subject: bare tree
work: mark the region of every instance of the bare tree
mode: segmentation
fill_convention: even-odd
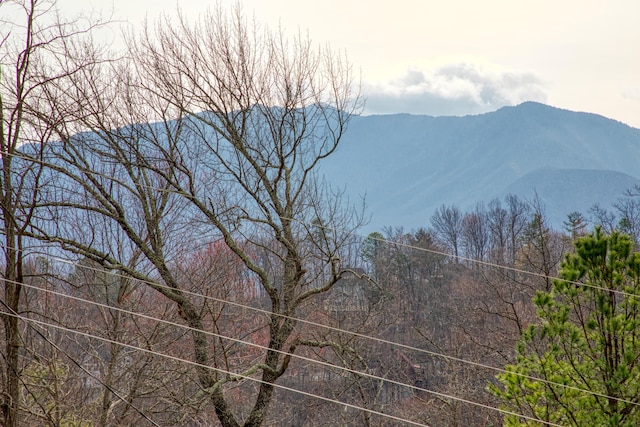
[[[287,370],[290,358],[300,345],[313,345],[302,338],[295,318],[301,307],[317,295],[327,291],[346,273],[341,260],[349,256],[350,232],[357,224],[353,212],[342,205],[341,196],[320,182],[314,174],[317,164],[336,150],[351,116],[361,106],[346,59],[323,49],[315,50],[309,39],[299,36],[289,43],[281,32],[274,32],[249,24],[238,7],[228,15],[221,7],[193,26],[181,17],[175,25],[168,18],[131,41],[129,61],[84,70],[75,77],[70,103],[56,103],[57,112],[75,120],[56,127],[61,143],[51,145],[47,155],[47,176],[52,184],[41,217],[51,219],[33,235],[145,283],[175,305],[183,322],[190,327],[192,354],[199,391],[191,396],[195,401],[210,401],[222,426],[261,425],[273,398],[274,384]],[[219,239],[244,264],[246,279],[258,285],[270,315],[262,320],[266,338],[259,356],[240,364],[230,363],[233,346],[225,343],[219,355],[206,333],[209,325],[201,298],[189,293],[178,263],[192,247]],[[256,326],[248,315],[220,333],[243,334]],[[245,391],[247,398],[233,399],[232,387],[248,377],[258,385]]]
[[[348,240],[341,230],[347,224],[339,202],[318,185],[313,173],[317,163],[335,151],[357,102],[348,69],[342,59],[326,51],[314,52],[308,39],[297,38],[290,45],[281,33],[265,33],[247,24],[239,9],[227,16],[219,9],[200,26],[191,27],[182,19],[177,26],[165,21],[152,39],[148,33],[137,45],[137,55],[146,78],[141,81],[148,91],[167,100],[184,118],[184,124],[191,137],[191,147],[169,146],[163,159],[179,172],[166,177],[175,191],[185,196],[204,223],[214,226],[228,246],[256,276],[267,295],[272,312],[268,325],[268,348],[261,363],[248,367],[246,374],[259,371],[261,381],[251,409],[246,416],[245,425],[260,425],[273,395],[273,383],[286,371],[290,356],[302,340],[290,340],[296,326],[295,316],[299,306],[314,295],[329,290],[342,276],[341,249]],[[236,425],[237,421],[226,403],[220,386],[232,378],[224,377],[214,380],[203,376],[201,383],[211,395],[218,417],[224,425]],[[214,180],[205,186],[185,160],[189,148],[197,150],[197,166]],[[273,263],[263,266],[253,253],[267,250]],[[167,154],[172,152],[182,152],[183,160]],[[318,223],[322,229],[319,234],[316,229]]]
[[[590,221],[594,226],[598,226],[602,228],[607,234],[611,234],[615,230],[617,229],[617,223],[618,219],[615,212],[613,212],[602,207],[597,203],[590,208],[588,212],[590,216]]]
[[[547,292],[551,291],[552,279],[557,274],[557,269],[568,246],[566,241],[560,233],[552,230],[548,223],[544,206],[541,200],[536,196],[531,203],[533,214],[532,218],[523,233],[523,246],[519,253],[521,265],[525,270],[533,272],[541,276],[531,281],[531,286],[533,290],[543,290]]]
[[[465,214],[462,220],[462,246],[464,247],[467,257],[479,261],[484,261],[489,248],[490,238],[490,229],[487,218],[487,214],[483,204],[478,204],[474,211]]]
[[[4,292],[2,299],[4,335],[2,390],[2,409],[3,425],[10,427],[17,425],[20,408],[19,390],[21,369],[21,337],[17,314],[21,312],[22,286],[24,279],[24,264],[30,253],[26,232],[34,220],[35,209],[44,185],[41,158],[45,145],[53,137],[54,122],[63,118],[54,116],[50,107],[53,86],[62,85],[81,69],[95,62],[94,53],[88,45],[76,50],[80,42],[96,25],[88,20],[60,21],[54,1],[40,0],[7,0],[0,5],[5,17],[0,21],[4,30],[0,46],[0,165],[2,172],[0,179],[0,208],[4,258],[2,275]]]
[[[623,198],[619,198],[613,207],[618,211],[619,220],[617,226],[620,231],[632,237],[633,240],[636,246],[640,245],[640,200],[637,194],[628,191]]]
[[[512,266],[515,264],[517,254],[522,243],[521,240],[530,218],[531,208],[530,204],[514,195],[510,194],[505,198],[508,209],[507,232],[508,239],[509,257],[507,265]]]
[[[508,233],[507,229],[508,211],[502,207],[501,201],[498,199],[494,199],[489,203],[489,207],[487,213],[487,220],[490,236],[490,247],[491,247],[489,256],[491,261],[495,262],[502,265],[506,262],[507,249],[508,243]]]
[[[478,284],[481,294],[474,304],[476,308],[492,326],[494,337],[478,344],[493,350],[499,357],[499,363],[512,362],[513,353],[509,349],[513,348],[515,341],[527,325],[536,318],[532,300],[536,291],[547,288],[565,250],[564,241],[561,235],[549,227],[542,202],[537,197],[531,205],[509,194],[506,199],[506,208],[502,209],[499,203],[493,201],[490,216],[493,248],[492,252],[504,258],[499,265],[482,268],[482,279]],[[518,270],[531,271],[534,275],[524,274]]]
[[[462,235],[462,221],[463,217],[462,213],[458,207],[454,206],[449,207],[442,205],[434,214],[431,218],[431,224],[435,237],[444,245],[449,249],[456,259],[456,263],[459,263],[459,258],[460,243]]]

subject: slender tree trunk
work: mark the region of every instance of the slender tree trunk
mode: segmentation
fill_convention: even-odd
[[[20,401],[20,373],[19,364],[21,341],[18,318],[14,315],[19,312],[19,305],[22,288],[20,284],[22,279],[20,265],[21,259],[16,244],[14,229],[9,226],[5,229],[6,237],[5,241],[6,249],[6,266],[4,277],[5,293],[4,297],[5,303],[3,319],[5,331],[6,377],[7,381],[3,405],[4,427],[17,427]]]
[[[191,304],[185,301],[179,303],[183,319],[187,322],[192,331],[192,336],[194,348],[194,360],[199,366],[197,367],[199,383],[206,390],[214,386],[215,380],[206,366],[210,366],[208,344],[201,316],[196,308]],[[211,395],[211,399],[215,409],[216,414],[223,427],[238,427],[240,426],[223,395],[221,388],[217,388]]]

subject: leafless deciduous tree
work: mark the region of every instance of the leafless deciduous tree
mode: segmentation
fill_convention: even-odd
[[[539,274],[541,278],[532,280],[532,289],[536,290],[543,289],[547,292],[551,291],[552,279],[556,274],[564,253],[566,252],[568,244],[565,238],[558,232],[551,229],[549,222],[546,216],[545,208],[541,200],[536,196],[531,203],[532,211],[533,215],[531,220],[527,225],[523,234],[524,244],[519,253],[519,267]],[[538,281],[543,282],[542,285]]]
[[[460,243],[463,230],[462,222],[463,218],[463,214],[457,206],[452,206],[448,207],[443,204],[440,208],[438,208],[431,218],[431,225],[437,239],[450,250],[455,257],[455,263],[459,262]]]
[[[175,305],[182,320],[189,327],[198,388],[191,399],[211,402],[220,423],[225,426],[261,425],[273,398],[274,384],[287,370],[290,358],[300,345],[314,345],[302,338],[295,318],[303,304],[329,289],[346,273],[341,260],[348,255],[349,233],[357,224],[357,214],[344,206],[340,195],[321,183],[315,174],[317,164],[336,150],[352,114],[360,108],[359,95],[346,59],[325,49],[315,49],[309,39],[299,36],[289,42],[281,32],[274,32],[249,22],[238,7],[229,13],[220,7],[193,26],[181,17],[176,24],[167,19],[130,40],[130,55],[125,61],[84,69],[65,90],[69,100],[52,104],[57,114],[68,118],[62,126],[55,126],[60,143],[50,145],[46,157],[49,191],[41,211],[42,225],[32,235],[145,283]],[[243,263],[246,286],[258,286],[270,315],[263,319],[264,349],[238,366],[228,363],[233,346],[224,343],[221,355],[205,332],[210,324],[202,299],[190,294],[178,261],[198,246],[218,239]],[[258,383],[244,399],[233,399],[230,387],[246,377]],[[225,330],[220,322],[220,334],[238,334],[257,327],[249,315]],[[238,328],[238,322],[246,322],[247,328]]]
[[[478,204],[474,210],[464,215],[462,222],[462,246],[464,247],[466,257],[480,261],[485,261],[486,256],[490,246],[490,230],[488,223],[487,214],[483,204]]]
[[[10,427],[16,426],[20,407],[19,391],[21,370],[21,335],[17,314],[21,312],[22,285],[24,278],[24,264],[30,253],[29,243],[25,233],[32,223],[44,183],[40,159],[47,142],[54,136],[53,129],[58,119],[49,107],[53,93],[49,90],[55,85],[64,85],[75,73],[94,62],[94,52],[86,46],[79,50],[81,41],[96,25],[87,20],[78,19],[64,22],[60,20],[54,2],[45,0],[8,0],[0,3],[2,32],[0,42],[0,166],[2,170],[0,178],[0,218],[3,237],[2,285],[4,289],[2,305],[5,346],[2,351],[2,409],[3,425]]]

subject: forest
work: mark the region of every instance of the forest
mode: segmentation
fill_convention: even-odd
[[[0,6],[20,19],[2,22],[0,92],[0,226],[2,233],[0,316],[2,323],[0,421],[4,426],[324,426],[584,425],[586,419],[617,425],[638,424],[638,296],[640,280],[640,188],[630,188],[610,212],[595,205],[588,213],[570,212],[562,231],[550,227],[543,202],[511,195],[482,204],[468,212],[443,204],[418,230],[388,228],[362,235],[368,212],[318,176],[316,167],[336,150],[363,103],[357,78],[345,55],[315,45],[306,35],[291,39],[248,18],[240,7],[210,9],[199,22],[167,18],[126,36],[126,49],[117,51],[93,37],[112,23],[85,16],[64,20],[49,0],[5,0]]]

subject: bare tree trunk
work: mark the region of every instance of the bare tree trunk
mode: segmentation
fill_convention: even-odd
[[[18,319],[16,315],[20,310],[20,298],[22,290],[21,259],[17,246],[17,239],[14,232],[15,227],[6,227],[5,248],[7,248],[5,257],[4,286],[5,290],[3,316],[5,335],[5,361],[6,365],[5,369],[6,387],[3,404],[4,424],[9,427],[14,427],[18,425],[18,416],[20,405],[20,356],[21,340]],[[3,207],[3,217],[7,219],[5,205]]]
[[[261,32],[249,25],[238,7],[229,17],[219,8],[199,25],[166,22],[155,31],[148,29],[132,47],[128,60],[76,74],[72,92],[79,99],[59,107],[58,115],[78,120],[79,128],[58,127],[58,138],[64,143],[50,146],[47,176],[58,186],[46,206],[56,212],[57,223],[31,234],[143,282],[172,303],[190,330],[192,358],[201,396],[208,397],[222,426],[237,427],[243,417],[251,427],[263,424],[274,394],[274,384],[286,371],[297,344],[292,336],[297,324],[291,318],[302,303],[330,289],[343,276],[341,253],[349,243],[348,233],[359,224],[354,212],[315,178],[317,164],[336,150],[352,114],[360,107],[359,94],[352,87],[350,68],[342,58],[323,50],[315,51],[308,39],[298,38],[289,44],[281,33]],[[202,303],[187,291],[175,258],[192,243],[207,243],[207,236],[222,243],[243,264],[244,274],[269,297],[265,307],[271,311],[266,337],[258,356],[243,364],[236,363],[230,344],[221,345],[218,354],[208,336]],[[261,380],[254,394],[233,405],[225,389],[244,378]],[[142,254],[144,268],[129,265],[123,247]],[[117,250],[106,243],[116,234],[122,241]],[[317,233],[313,221],[326,225],[324,233]],[[82,231],[72,235],[62,231],[76,229],[82,223]],[[73,135],[80,127],[95,133]],[[246,321],[244,332],[253,327]]]
[[[4,262],[2,274],[3,295],[2,320],[5,334],[4,363],[5,388],[2,392],[2,406],[3,424],[8,427],[17,427],[20,416],[21,371],[22,367],[20,324],[18,316],[22,316],[23,276],[23,265],[28,256],[29,251],[26,233],[34,220],[34,212],[39,199],[42,171],[41,154],[52,133],[52,122],[61,119],[52,115],[47,105],[55,101],[56,86],[64,86],[63,81],[93,59],[77,52],[69,52],[76,47],[74,40],[93,27],[78,28],[75,23],[69,24],[55,20],[55,1],[41,0],[8,0],[0,4],[1,10],[15,8],[18,21],[11,23],[4,20],[7,31],[0,41],[0,164],[1,169],[0,188],[0,224],[4,238]],[[84,46],[84,53],[91,51]]]

